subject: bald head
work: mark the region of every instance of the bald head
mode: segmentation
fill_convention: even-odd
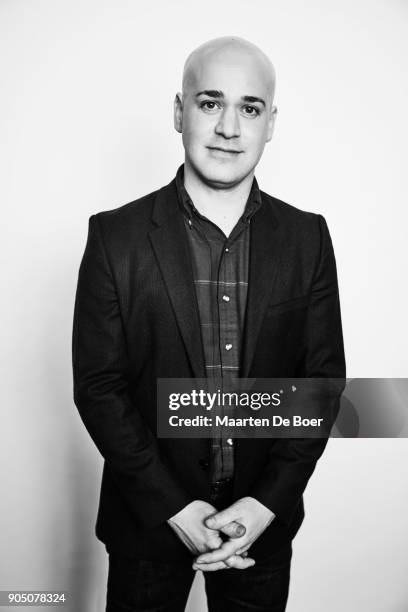
[[[272,63],[265,53],[252,43],[241,38],[233,36],[227,36],[211,40],[201,45],[188,56],[184,66],[182,85],[183,98],[189,95],[196,87],[197,82],[201,80],[209,66],[214,65],[220,66],[224,64],[230,71],[248,71],[248,74],[255,74],[264,84],[267,92],[270,105],[272,105],[275,89],[275,71]]]
[[[249,186],[257,164],[262,156],[265,144],[271,140],[277,111],[273,103],[275,84],[275,71],[269,58],[255,45],[241,38],[230,36],[215,39],[205,43],[191,53],[185,63],[183,76],[182,91],[176,94],[174,102],[174,125],[177,132],[181,133],[185,152],[185,177],[188,182],[193,177],[198,184],[210,186],[216,190],[235,188],[247,180]]]

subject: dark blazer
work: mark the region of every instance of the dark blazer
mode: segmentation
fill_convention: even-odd
[[[194,499],[209,500],[210,443],[208,439],[157,439],[156,434],[156,378],[205,378],[204,358],[188,242],[173,180],[160,190],[114,210],[90,216],[88,239],[79,272],[73,327],[74,400],[84,424],[105,460],[95,535],[111,550],[142,558],[189,559],[190,554],[165,521]],[[335,259],[328,229],[323,216],[299,210],[261,191],[262,205],[251,221],[249,286],[240,375],[244,377],[346,377]],[[234,500],[250,494],[276,513],[275,519],[250,550],[255,559],[269,554],[293,538],[304,518],[303,491],[328,440],[324,439],[236,439],[235,448]]]

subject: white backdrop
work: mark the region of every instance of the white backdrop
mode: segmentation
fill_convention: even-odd
[[[86,239],[89,214],[119,206],[169,182],[184,157],[180,136],[172,128],[172,104],[186,54],[207,39],[233,33],[257,43],[276,65],[278,118],[274,138],[267,148],[256,175],[262,189],[301,208],[324,214],[329,225],[337,259],[349,377],[407,377],[407,182],[402,170],[406,167],[408,132],[408,4],[402,0],[251,0],[196,1],[2,0],[0,4],[0,142],[2,225],[2,377],[0,547],[0,589],[67,589],[73,599],[68,612],[103,612],[106,592],[107,559],[103,545],[93,536],[103,461],[87,434],[72,400],[71,331],[77,274]],[[312,478],[306,494],[306,520],[295,541],[288,612],[407,612],[408,440],[332,439]],[[200,612],[206,609],[200,578],[190,597],[189,612]]]

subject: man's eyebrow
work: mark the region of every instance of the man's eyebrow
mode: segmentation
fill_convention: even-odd
[[[265,101],[261,98],[254,96],[242,96],[242,100],[246,102],[254,103],[257,102],[261,103],[265,108],[266,106]]]
[[[222,91],[216,90],[202,90],[196,94],[196,97],[199,97],[201,95],[206,95],[209,97],[217,98],[221,98],[224,97],[224,93]]]

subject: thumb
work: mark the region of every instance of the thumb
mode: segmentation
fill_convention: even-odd
[[[220,530],[226,525],[234,521],[234,517],[232,511],[228,508],[224,510],[216,513],[206,518],[204,522],[207,527],[211,529],[215,529]]]
[[[243,536],[246,532],[246,527],[242,524],[238,522],[234,521],[227,524],[223,527],[220,530],[226,535],[231,538],[238,538]]]

